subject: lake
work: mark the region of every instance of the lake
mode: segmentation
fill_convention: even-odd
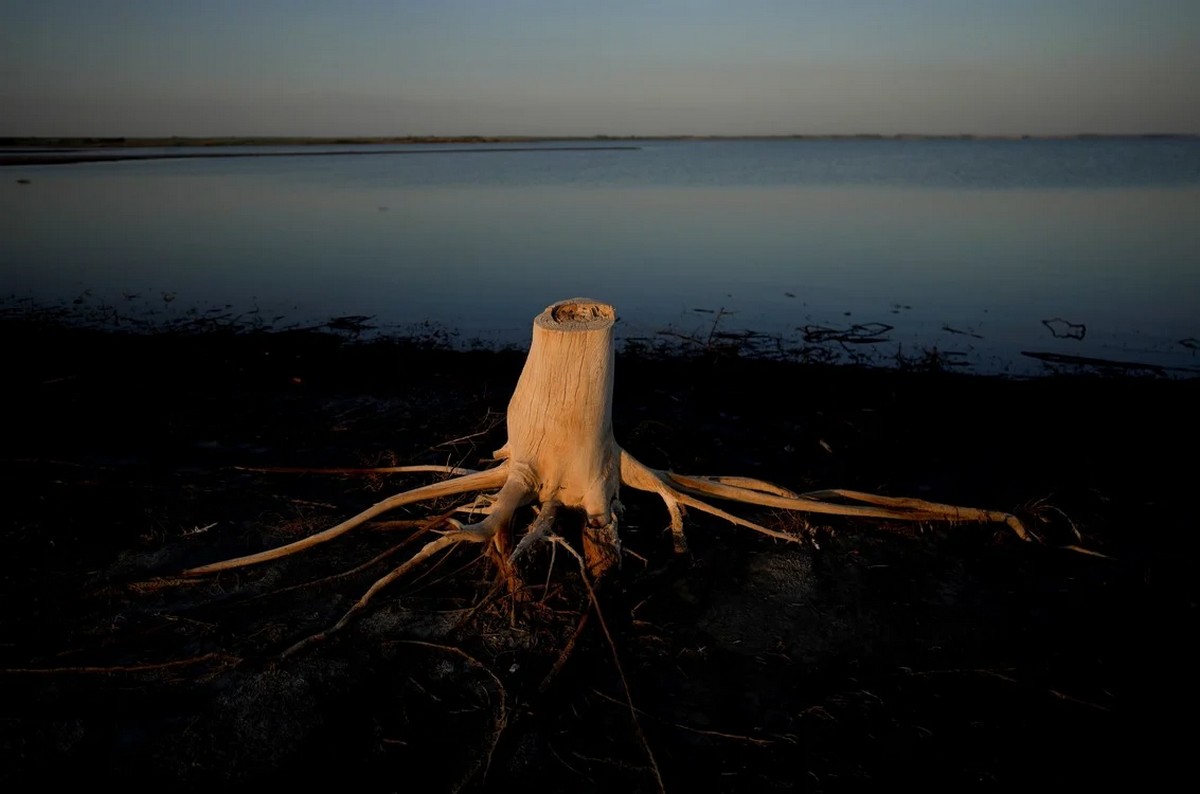
[[[426,326],[454,331],[460,344],[525,345],[533,316],[554,300],[580,295],[612,302],[618,310],[620,338],[702,343],[750,330],[747,351],[890,363],[923,355],[980,373],[1037,374],[1047,365],[1021,351],[1129,361],[1200,372],[1200,140],[1188,138],[1058,140],[856,139],[622,141],[465,146],[460,144],[381,146],[336,147],[363,155],[310,154],[335,147],[206,148],[204,154],[261,152],[294,156],[156,159],[46,165],[20,164],[0,168],[0,290],[12,301],[106,306],[122,316],[249,313],[277,326],[364,314],[382,331],[409,332]]]

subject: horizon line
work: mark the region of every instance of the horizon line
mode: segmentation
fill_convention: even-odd
[[[881,133],[774,133],[752,134],[688,133],[666,134],[572,134],[550,135],[522,134],[408,134],[384,135],[135,135],[0,135],[0,145],[16,146],[35,145],[121,145],[161,143],[179,145],[228,145],[273,142],[337,144],[386,143],[426,143],[430,142],[473,143],[560,141],[713,140],[857,139],[1071,140],[1076,139],[1165,138],[1200,138],[1200,132],[1147,131],[1132,133],[1108,133],[1086,132],[1064,133],[933,133],[907,132]]]

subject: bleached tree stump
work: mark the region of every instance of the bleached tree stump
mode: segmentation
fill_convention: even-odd
[[[617,514],[621,451],[614,438],[612,424],[612,401],[614,377],[614,326],[617,318],[613,306],[585,299],[574,299],[553,304],[534,319],[531,347],[507,410],[507,442],[495,455],[508,462],[508,487],[520,503],[535,501],[554,512],[560,507],[581,508],[587,517],[584,532],[585,558],[593,575],[599,576],[618,560]],[[503,530],[496,536],[503,552],[507,533]],[[507,507],[498,502],[502,514],[507,516]]]
[[[499,465],[479,472],[432,466],[398,467],[391,471],[444,471],[458,476],[392,496],[328,530],[272,550],[189,569],[187,575],[208,574],[277,559],[324,543],[386,512],[402,506],[470,492],[492,492],[490,509],[482,520],[465,524],[449,519],[439,537],[377,582],[335,628],[339,627],[383,587],[443,549],[465,542],[490,543],[505,577],[516,579],[515,563],[532,543],[552,535],[562,510],[580,510],[587,516],[582,538],[587,571],[592,578],[603,576],[619,562],[620,485],[657,494],[665,503],[676,550],[685,551],[684,508],[691,507],[780,540],[800,543],[805,537],[764,527],[709,504],[706,498],[808,513],[923,522],[992,522],[1004,524],[1023,540],[1030,538],[1018,518],[1008,513],[842,490],[796,493],[767,481],[741,477],[688,476],[646,467],[621,448],[614,438],[612,423],[615,309],[609,304],[585,298],[574,298],[552,304],[534,319],[531,347],[507,409],[507,442],[495,455]],[[531,505],[538,507],[537,516],[517,543],[513,519],[520,508]]]

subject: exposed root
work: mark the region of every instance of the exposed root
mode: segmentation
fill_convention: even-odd
[[[191,666],[207,662],[218,662],[223,667],[233,667],[243,662],[241,658],[227,654],[211,652],[190,658],[159,663],[107,666],[65,666],[45,668],[0,668],[0,674],[25,675],[103,674],[104,675],[155,672]]]
[[[518,561],[532,546],[537,541],[545,538],[552,530],[562,503],[557,502],[551,502],[543,506],[534,522],[529,527],[524,536],[516,546],[509,557],[509,563],[515,565]]]
[[[1088,556],[1104,559],[1114,559],[1108,555],[1074,544],[1068,544],[1058,547],[1064,550],[1070,551]]]
[[[635,732],[646,755],[659,791],[666,792],[665,786],[658,766],[640,723],[637,710],[633,703],[631,691],[620,661],[614,640],[605,620],[594,588],[588,573],[588,567],[584,557],[559,536],[551,536],[549,540],[564,547],[571,556],[575,558],[579,566],[582,580],[586,588],[599,624],[608,642],[615,668],[621,681]]]
[[[512,522],[518,508],[538,500],[543,487],[534,471],[509,459],[497,466],[397,494],[321,533],[268,551],[188,569],[183,574],[193,576],[234,569],[295,554],[335,538],[396,507],[457,494],[500,488],[494,495],[478,495],[470,506],[460,506],[429,521],[410,539],[336,578],[359,572],[393,554],[439,524],[454,527],[375,582],[331,628],[309,636],[286,649],[279,658],[287,658],[345,628],[380,591],[435,554],[466,542],[491,543],[491,554],[511,595],[523,590],[516,566],[534,544],[544,539],[564,546],[581,562],[590,596],[595,599],[590,581],[603,575],[620,557],[617,516],[621,508],[613,493],[608,508],[587,517],[583,535],[587,560],[553,533],[555,523],[565,504],[552,498],[542,502],[538,515],[514,548]],[[652,469],[619,448],[619,482],[632,488],[657,494],[667,506],[675,551],[687,551],[683,522],[685,507],[694,508],[777,540],[802,543],[804,536],[775,530],[713,506],[699,497],[711,497],[734,502],[807,513],[908,521],[991,522],[1004,523],[1023,541],[1031,538],[1017,518],[1009,513],[951,506],[914,498],[898,498],[838,489],[797,493],[767,481],[743,477],[699,477]],[[393,467],[405,471],[467,471],[448,467]],[[467,525],[450,516],[461,511],[483,517]]]
[[[656,493],[663,499],[671,516],[671,527],[677,549],[687,549],[683,531],[681,506],[691,507],[780,540],[797,543],[803,539],[793,534],[776,531],[717,508],[697,498],[703,496],[716,497],[724,500],[807,513],[920,522],[992,522],[1006,524],[1021,540],[1031,540],[1030,535],[1018,519],[1010,513],[947,505],[918,499],[889,497],[846,490],[827,490],[798,494],[768,481],[738,477],[698,477],[651,469],[622,450],[621,461],[621,482],[636,489]],[[858,505],[827,501],[834,498],[862,502]]]
[[[572,634],[560,651],[555,661],[538,686],[538,694],[544,694],[549,689],[560,672],[572,655],[577,644],[589,620],[591,610],[584,610]],[[557,544],[553,544],[553,548],[557,548]]]
[[[401,530],[419,529],[429,523],[429,519],[394,519],[374,521],[369,522],[368,529],[374,532],[391,532]]]
[[[809,513],[909,521],[932,521],[1002,523],[1007,524],[1020,539],[1029,540],[1029,535],[1016,517],[1008,513],[942,504],[919,499],[890,497],[841,489],[825,490],[785,496],[726,484],[712,479],[661,472],[661,476],[684,491],[740,502]],[[868,506],[841,504],[824,500],[838,498],[861,502]]]
[[[668,486],[659,473],[638,461],[631,455],[621,449],[620,458],[620,475],[621,483],[635,489],[658,494],[663,500],[670,518],[670,527],[676,553],[683,553],[687,551],[686,537],[683,528],[683,512],[680,506],[680,495]]]
[[[425,523],[416,536],[336,578],[358,572],[393,554],[440,523],[455,528],[421,548],[412,557],[375,582],[332,628],[298,641],[280,655],[283,659],[343,629],[381,590],[436,553],[464,542],[490,542],[501,580],[508,583],[511,594],[521,589],[516,565],[536,542],[548,539],[557,544],[562,540],[552,533],[563,503],[553,499],[543,503],[537,517],[514,548],[512,544],[512,519],[519,508],[538,499],[539,479],[526,467],[507,460],[495,467],[399,493],[321,533],[268,551],[188,569],[183,574],[193,576],[229,570],[285,557],[327,542],[396,507],[462,493],[500,488],[494,495],[478,495],[470,506],[460,506]],[[707,503],[700,496],[807,513],[908,521],[993,522],[1006,524],[1021,540],[1031,539],[1017,517],[1003,512],[951,506],[919,499],[889,497],[841,489],[797,493],[767,481],[743,477],[700,477],[649,468],[621,449],[619,453],[619,479],[625,486],[659,495],[666,506],[676,551],[687,551],[683,522],[685,507],[690,507],[781,541],[802,542],[805,537],[767,527]],[[621,506],[614,497],[608,512],[588,517],[584,530],[587,580],[601,576],[618,559],[617,515]],[[467,471],[448,467],[392,467],[404,471]],[[467,525],[450,516],[463,511],[483,517]]]
[[[359,468],[353,467],[256,467],[236,466],[235,470],[269,473],[277,473],[365,475],[405,473],[442,473],[454,476],[463,476],[478,473],[477,470],[445,465],[430,464],[422,465]]]
[[[247,601],[270,597],[275,597],[288,592],[322,585],[349,578],[368,570],[405,549],[425,535],[448,521],[453,511],[416,522],[417,530],[402,541],[388,548],[366,561],[352,568],[320,578],[273,590],[250,597]]]
[[[166,577],[155,577],[154,579],[132,582],[125,586],[133,593],[141,594],[152,593],[176,587],[195,586],[203,583],[202,581],[192,578]]]
[[[772,740],[763,739],[745,735],[696,728],[678,723],[668,721],[640,709],[635,709],[639,714],[650,718],[660,723],[672,726],[678,729],[698,735],[748,743],[760,747],[766,747],[776,743]],[[612,703],[620,705],[626,705],[617,699],[598,690],[592,689],[593,693],[599,697]]]
[[[284,659],[312,645],[323,641],[349,624],[359,613],[365,609],[376,594],[421,563],[443,549],[454,547],[463,542],[485,542],[491,539],[488,534],[472,530],[466,529],[448,533],[437,539],[428,543],[404,563],[385,576],[377,580],[343,616],[338,622],[328,629],[308,637],[292,645],[280,654],[280,659]]]
[[[458,782],[453,791],[462,790],[478,772],[485,778],[489,770],[493,755],[508,721],[507,700],[507,693],[501,681],[493,671],[472,656],[458,648],[424,641],[405,640],[400,642],[406,645],[431,649],[457,656],[469,665],[480,670],[491,679],[495,687],[497,702],[492,728],[492,733],[482,756],[478,761]]]
[[[1023,688],[1028,686],[1012,676],[993,669],[948,669],[942,670],[908,671],[906,675],[913,678],[947,676],[974,676],[997,681]],[[1050,698],[1101,713],[1111,713],[1112,709],[1094,702],[1075,697],[1054,689],[1047,688],[1040,691]]]
[[[401,506],[477,490],[497,487],[504,483],[507,476],[506,464],[502,464],[497,467],[406,491],[388,498],[331,528],[293,543],[262,552],[184,570],[183,575],[193,576],[219,572],[277,559],[305,550],[334,539],[377,516]]]
[[[806,513],[923,522],[992,522],[1005,524],[1022,540],[1032,540],[1030,534],[1016,517],[1010,513],[947,505],[918,499],[889,497],[841,489],[796,493],[770,482],[745,477],[701,477],[651,469],[622,450],[621,457],[621,483],[636,489],[656,493],[663,499],[671,516],[671,528],[677,550],[686,550],[686,540],[683,535],[681,506],[692,507],[774,538],[791,542],[802,541],[799,536],[770,529],[712,506],[697,497],[705,496],[731,501]],[[863,504],[843,504],[829,499],[857,501]]]
[[[705,479],[728,485],[765,493],[775,494],[779,496],[797,498],[799,494],[774,483],[753,478],[738,476],[712,476]]]

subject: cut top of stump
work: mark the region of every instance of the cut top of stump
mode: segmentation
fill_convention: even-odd
[[[555,302],[535,318],[535,325],[548,330],[567,331],[598,330],[612,326],[616,320],[616,312],[613,305],[587,298],[573,298]]]

